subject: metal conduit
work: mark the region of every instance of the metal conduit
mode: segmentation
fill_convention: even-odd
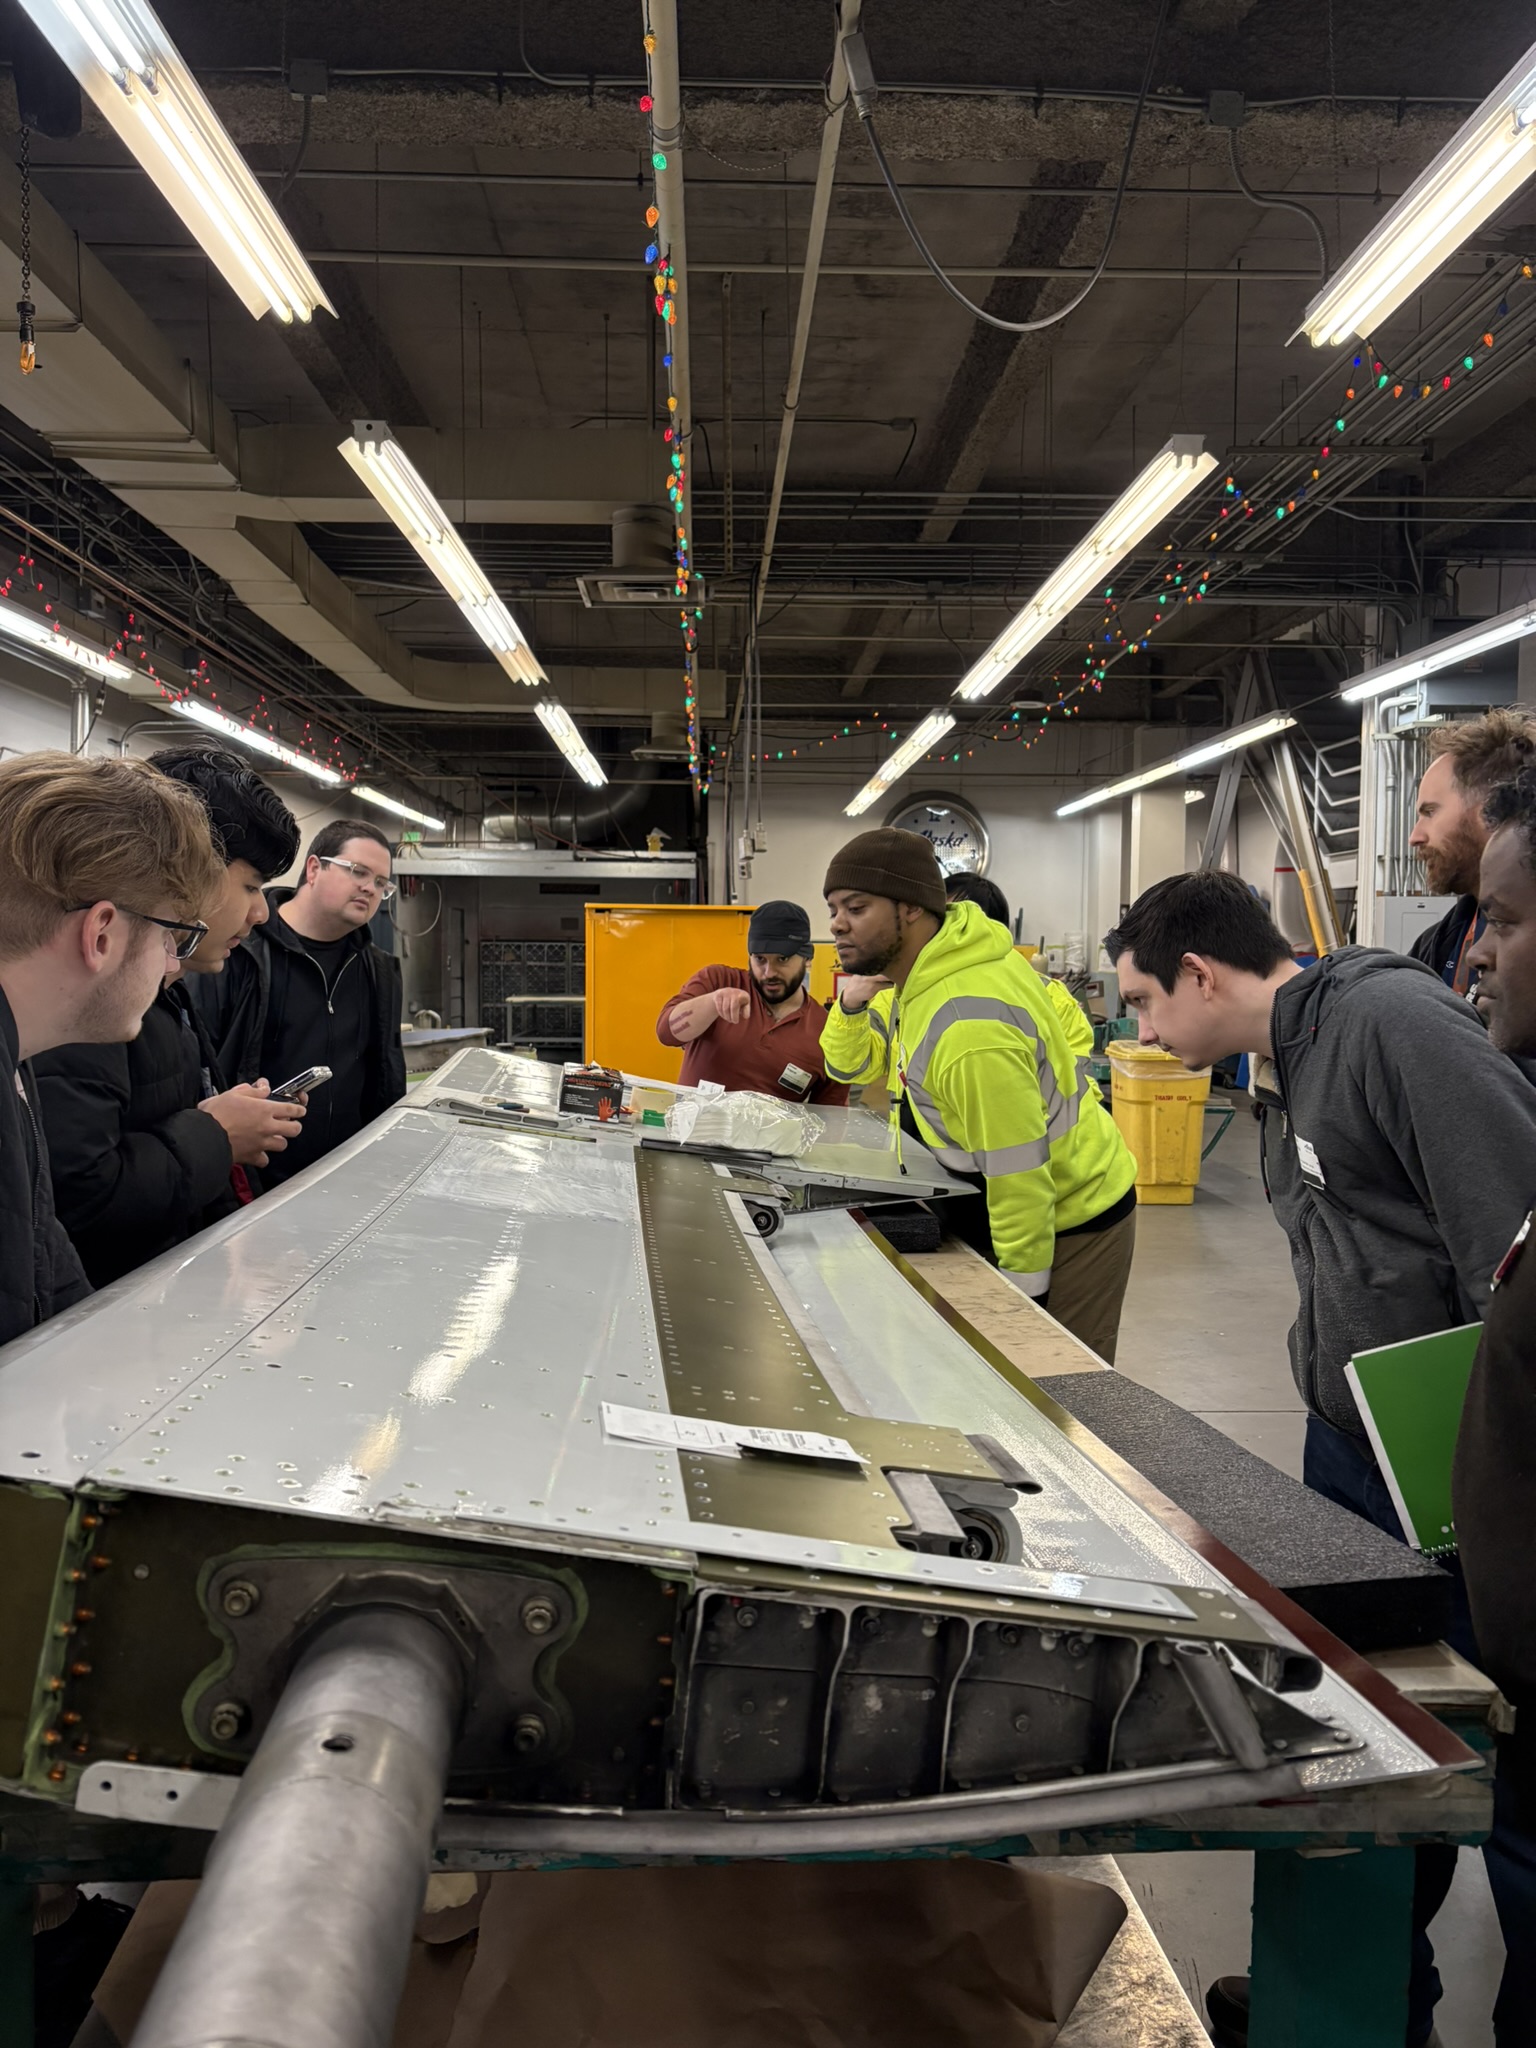
[[[664,165],[654,166],[659,247],[670,260],[676,284],[674,320],[668,328],[672,393],[679,401],[673,427],[684,458],[684,515],[681,523],[691,542],[692,463],[691,356],[689,322],[689,280],[682,157],[682,116],[677,27],[676,0],[642,0],[642,18],[655,43],[648,65],[654,102],[651,119],[657,155],[665,158]]]
[[[810,334],[848,92],[843,39],[857,28],[863,0],[842,0],[828,87],[827,110],[822,132],[791,355],[786,379],[782,416],[755,591],[754,622],[761,618],[770,572]]]

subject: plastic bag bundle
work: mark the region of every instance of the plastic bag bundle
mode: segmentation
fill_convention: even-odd
[[[680,1142],[797,1158],[807,1152],[825,1130],[825,1119],[803,1106],[751,1091],[716,1091],[704,1085],[696,1092],[681,1098],[666,1112],[667,1133]]]

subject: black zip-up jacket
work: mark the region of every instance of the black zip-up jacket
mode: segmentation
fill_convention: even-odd
[[[1402,954],[1351,946],[1331,955],[1280,986],[1271,1011],[1272,1067],[1264,1063],[1255,1087],[1266,1190],[1289,1241],[1300,1302],[1290,1341],[1293,1374],[1304,1403],[1338,1428],[1365,1437],[1343,1368],[1354,1353],[1476,1320],[1487,1301],[1492,1274],[1524,1214],[1536,1179],[1536,1093],[1508,1058],[1495,1051],[1469,1003],[1449,991],[1429,967]]]
[[[1455,1530],[1481,1662],[1518,1711],[1514,1741],[1500,1741],[1499,1776],[1512,1780],[1525,1828],[1536,1827],[1536,1695],[1536,1577],[1530,1566],[1531,1530],[1536,1524],[1536,1231],[1530,1230],[1489,1303],[1464,1409],[1452,1476]]]
[[[1436,925],[1420,933],[1410,950],[1410,956],[1425,963],[1449,986],[1465,940],[1478,915],[1478,899],[1474,894],[1460,897]]]
[[[38,1081],[38,1108],[48,1145],[56,1209],[94,1286],[102,1287],[237,1209],[229,1139],[221,1124],[196,1106],[224,1086],[184,983],[160,991],[144,1018],[138,1038],[127,1044],[62,1046],[38,1057],[33,1064]]]
[[[275,1088],[310,1066],[330,1066],[334,1079],[311,1095],[300,1135],[262,1171],[268,1186],[285,1181],[345,1141],[404,1095],[406,1083],[400,1032],[403,986],[398,962],[373,944],[365,927],[351,934],[328,986],[325,972],[277,912],[296,892],[286,887],[266,891],[270,916],[233,950],[222,974],[198,977],[194,996],[211,1037],[215,1058],[230,1085],[265,1077]]]
[[[54,1212],[46,1145],[34,1119],[35,1080],[30,1098],[26,1086],[28,1068],[18,1065],[19,1038],[14,1017],[4,994],[0,991],[0,1344],[6,1343],[92,1293],[77,1253]]]

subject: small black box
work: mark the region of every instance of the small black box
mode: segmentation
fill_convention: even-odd
[[[617,1116],[622,1106],[624,1084],[620,1071],[598,1065],[566,1069],[562,1078],[559,1101],[560,1112],[592,1117]]]

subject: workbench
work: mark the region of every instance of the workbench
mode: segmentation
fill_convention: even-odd
[[[1361,1777],[1348,1753],[1308,1763],[1307,1794],[1252,1804],[1187,1804],[1166,1797],[1156,1820],[1052,1821],[1072,1800],[1045,1788],[1030,1820],[1020,1799],[1018,1823],[992,1837],[953,1835],[879,1855],[981,1855],[985,1858],[1094,1858],[1143,1849],[1250,1849],[1255,1852],[1252,2048],[1400,2048],[1405,2030],[1413,1842],[1474,1843],[1487,1835],[1492,1802],[1486,1778],[1467,1751],[1487,1751],[1495,1697],[1483,1679],[1435,1654],[1394,1666],[1395,1684],[1330,1638],[1049,1399],[1050,1376],[1095,1364],[1079,1344],[970,1253],[951,1249],[904,1263],[854,1216],[809,1213],[788,1220],[774,1246],[782,1306],[806,1317],[802,1332],[820,1367],[837,1370],[824,1351],[840,1352],[845,1373],[855,1355],[871,1414],[899,1418],[916,1385],[936,1384],[944,1336],[955,1359],[986,1357],[994,1371],[943,1397],[951,1427],[1002,1427],[982,1411],[1029,1418],[1034,1468],[1047,1478],[1053,1458],[1077,1459],[1079,1498],[1093,1469],[1107,1491],[1099,1502],[1106,1573],[1124,1573],[1115,1546],[1136,1544],[1143,1559],[1178,1552],[1188,1569],[1162,1568],[1184,1586],[1201,1585],[1189,1569],[1208,1571],[1207,1585],[1235,1586],[1241,1602],[1263,1609],[1352,1689],[1352,1707],[1383,1757],[1402,1757]],[[135,1880],[199,1874],[212,1833],[91,1816],[73,1806],[8,1792],[0,1797],[0,2048],[21,2048],[28,2042],[30,1886],[44,1880]],[[433,1859],[439,1869],[556,1868],[632,1860],[601,1848],[548,1847],[562,1829],[556,1820],[509,1845],[505,1826],[448,1816]],[[394,1117],[411,1159],[417,1200],[444,1199],[444,1159],[466,1159],[454,1168],[456,1191],[474,1163],[461,1140],[440,1138],[441,1123],[401,1109]],[[251,1227],[292,1238],[308,1211],[289,1208],[304,1190],[296,1189],[249,1213],[207,1234],[209,1277],[218,1278],[228,1245],[260,1244]],[[261,1343],[290,1343],[290,1364],[306,1364],[303,1334],[326,1316],[323,1299],[303,1324],[289,1306],[238,1341],[241,1359],[275,1361]],[[956,1562],[893,1551],[880,1569],[888,1576],[963,1578]],[[144,1293],[174,1284],[194,1311],[188,1345],[197,1341],[198,1298],[180,1267],[150,1270]],[[345,1472],[325,1511],[356,1516],[369,1474]],[[202,1424],[187,1406],[179,1463],[163,1469],[159,1484],[189,1482],[188,1441]],[[337,1157],[378,1187],[366,1135]],[[337,1212],[356,1212],[346,1173],[332,1181]],[[390,1484],[411,1487],[429,1466],[400,1464]],[[741,1530],[721,1527],[710,1541],[728,1559]],[[995,1567],[998,1584],[1025,1587],[1029,1574]],[[367,1370],[362,1343],[354,1342],[348,1372]],[[907,1333],[900,1349],[886,1342],[904,1318]],[[555,1222],[567,1238],[574,1226],[568,1207]],[[781,1852],[796,1861],[805,1853],[801,1837]],[[464,1455],[475,1453],[475,1435],[455,1439]],[[318,1441],[311,1454],[316,1465],[331,1455]],[[40,1367],[50,1359],[46,1339],[36,1348]],[[1435,1713],[1434,1721],[1406,1703],[1416,1699]],[[202,1779],[203,1786],[231,1788],[231,1780]],[[489,1199],[489,1188],[476,1182],[474,1198]],[[1102,1580],[1126,1593],[1126,1578]],[[569,1168],[562,1160],[564,1193],[569,1195]],[[777,1853],[743,1846],[736,1853]],[[1095,2048],[1111,2048],[1107,2031]]]

